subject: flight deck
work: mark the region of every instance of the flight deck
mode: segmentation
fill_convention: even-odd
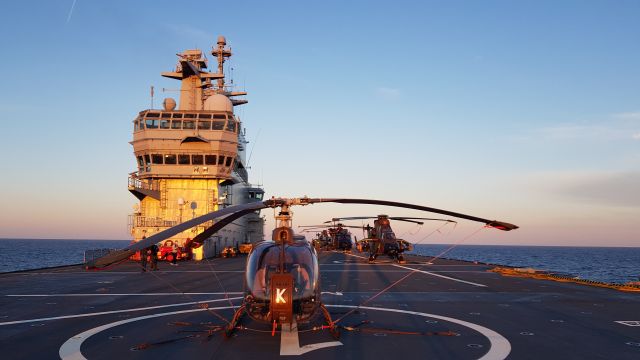
[[[323,327],[323,318],[311,324],[299,324],[288,332],[275,331],[268,325],[244,318],[230,339],[221,330],[243,298],[243,276],[246,257],[220,258],[198,262],[182,262],[177,267],[161,262],[159,271],[142,273],[137,262],[129,262],[101,271],[86,271],[80,266],[74,266],[0,274],[0,345],[5,359],[111,359],[115,358],[156,359],[183,357],[202,359],[235,357],[268,359],[286,356],[323,359],[334,358],[369,359],[391,358],[470,359],[640,359],[640,294],[559,282],[502,276],[489,270],[491,266],[441,258],[428,265],[426,257],[409,256],[403,265],[382,259],[379,263],[369,265],[363,253],[324,252],[319,255],[322,299],[342,330],[338,341]]]

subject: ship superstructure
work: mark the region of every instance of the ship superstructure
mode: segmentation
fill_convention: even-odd
[[[261,187],[250,185],[245,161],[246,141],[241,121],[234,113],[234,106],[246,104],[248,100],[235,98],[247,92],[234,92],[231,86],[225,84],[224,63],[232,55],[224,37],[220,36],[211,54],[217,61],[217,72],[207,72],[208,61],[201,50],[187,50],[179,54],[176,69],[170,72],[163,72],[162,76],[182,81],[178,105],[173,98],[165,98],[162,109],[149,109],[140,112],[133,122],[134,126],[132,143],[138,169],[129,175],[128,189],[140,200],[129,219],[129,225],[133,240],[137,241],[182,222],[226,206],[262,200],[264,192]],[[264,222],[258,213],[252,213],[237,220],[207,240],[203,247],[193,250],[195,259],[212,256],[220,252],[224,247],[262,240]],[[198,227],[175,236],[171,240],[183,246],[213,223],[205,223]]]

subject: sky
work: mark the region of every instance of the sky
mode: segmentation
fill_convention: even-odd
[[[242,1],[183,3],[172,1],[21,1],[0,3],[0,77],[1,164],[0,189],[0,238],[128,239],[127,218],[137,200],[126,189],[128,173],[136,170],[131,142],[132,118],[150,106],[149,86],[156,87],[156,108],[164,97],[174,97],[178,82],[160,77],[160,72],[173,70],[178,52],[191,48],[210,49],[219,34],[225,36],[234,53],[231,63],[234,84],[248,92],[249,104],[237,108],[250,140],[250,180],[264,186],[267,196],[353,197],[403,201],[511,222],[522,228],[507,233],[462,221],[453,232],[430,222],[421,227],[396,223],[396,233],[417,242],[513,245],[640,246],[640,21],[640,1]],[[295,225],[311,224],[337,216],[371,215],[424,216],[428,214],[389,208],[321,204],[293,210]],[[273,226],[272,213],[267,209],[267,234]]]

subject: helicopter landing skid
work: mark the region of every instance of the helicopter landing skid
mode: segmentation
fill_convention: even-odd
[[[334,323],[329,312],[325,306],[324,304],[320,304],[320,307],[325,318],[325,319],[329,325],[328,324],[329,331],[332,336],[337,341],[340,337],[340,333],[338,328]]]
[[[242,317],[246,311],[246,309],[244,303],[241,307],[236,310],[232,319],[226,327],[224,333],[226,338],[230,338],[233,334],[235,330],[237,325]]]

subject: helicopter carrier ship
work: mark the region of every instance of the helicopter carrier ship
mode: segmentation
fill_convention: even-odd
[[[243,300],[246,257],[208,258],[225,245],[262,240],[262,220],[256,212],[228,224],[232,227],[206,238],[200,250],[192,254],[195,261],[184,261],[177,268],[161,263],[158,271],[141,273],[139,262],[129,261],[97,271],[88,271],[81,265],[0,274],[0,347],[3,359],[224,359],[228,358],[383,359],[640,359],[640,294],[635,286],[619,287],[548,277],[489,264],[407,255],[403,263],[382,259],[370,264],[367,255],[359,252],[325,251],[318,253],[319,280],[323,301],[341,330],[337,340],[322,323],[303,325],[284,331],[247,320],[228,338],[221,331]],[[242,151],[245,143],[239,120],[233,113],[233,106],[243,102],[224,85],[222,67],[228,51],[222,38],[213,52],[219,67],[217,74],[203,71],[206,62],[200,50],[181,52],[177,70],[163,75],[183,81],[179,109],[168,99],[161,110],[144,110],[134,121],[134,150],[139,170],[130,175],[129,191],[141,201],[130,221],[134,241],[140,241],[204,213],[237,204],[261,201],[262,189],[249,185]],[[205,233],[203,227],[178,232],[170,239],[182,244]]]

